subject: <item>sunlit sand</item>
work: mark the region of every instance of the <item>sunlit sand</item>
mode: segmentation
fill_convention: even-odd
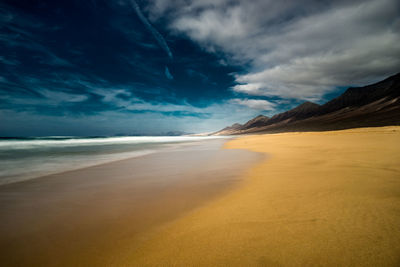
[[[227,142],[223,151],[218,148],[219,141],[208,142],[200,148],[150,155],[8,185],[0,187],[1,262],[7,266],[256,266],[394,266],[400,264],[400,127],[382,127],[326,132],[294,133],[242,136]]]
[[[0,186],[0,266],[110,266],[116,264],[125,254],[130,255],[132,244],[137,245],[142,243],[154,229],[209,201],[238,185],[244,171],[263,158],[260,154],[247,151],[221,149],[224,140],[211,140],[192,144],[186,144],[173,149],[166,149],[161,152],[148,155],[51,175],[35,179]]]
[[[227,143],[226,148],[240,148],[269,154],[269,158],[249,170],[241,187],[153,232],[151,238],[143,244],[132,245],[131,252],[120,255],[118,263],[123,264],[179,266],[251,266],[259,265],[274,266],[395,266],[400,264],[400,127],[382,127],[326,132],[298,133],[246,136]]]

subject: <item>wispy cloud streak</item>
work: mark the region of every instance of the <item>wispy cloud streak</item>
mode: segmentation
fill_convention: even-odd
[[[166,77],[170,80],[173,80],[173,77],[168,68],[169,67],[165,67],[165,73]]]
[[[145,17],[136,1],[135,0],[131,0],[131,4],[137,15],[141,21],[152,34],[160,46],[167,54],[170,59],[172,59],[173,55],[170,49],[162,35],[152,26],[146,17]]]

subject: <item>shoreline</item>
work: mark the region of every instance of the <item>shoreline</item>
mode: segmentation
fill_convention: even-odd
[[[61,140],[35,139],[27,141],[4,141],[0,143],[0,164],[0,186],[17,182],[21,182],[70,171],[77,170],[100,165],[127,159],[131,159],[155,153],[166,151],[177,150],[181,147],[191,146],[205,142],[215,140],[221,140],[226,138],[210,138],[201,140],[197,139],[189,140],[188,137],[177,137],[185,140],[170,140],[174,137],[158,137],[166,139],[164,143],[157,140],[149,140],[143,143],[129,143],[127,140],[126,147],[122,147],[121,142],[112,143],[113,140],[94,140],[85,138],[81,139]],[[104,149],[104,145],[110,145],[115,147],[112,149]],[[77,144],[86,145],[85,151]],[[15,143],[16,148],[13,149],[11,143]],[[156,137],[140,137],[143,138],[158,138]],[[101,144],[97,147],[92,144]],[[25,154],[29,157],[20,157]],[[13,153],[17,153],[16,157]],[[22,171],[21,168],[25,167]]]
[[[50,176],[45,179],[31,180],[25,183],[28,187],[10,184],[12,191],[0,186],[0,213],[6,215],[1,222],[0,261],[9,266],[31,265],[52,266],[56,265],[67,266],[125,266],[129,265],[146,266],[164,265],[169,266],[306,266],[318,265],[329,266],[396,266],[400,261],[400,231],[397,226],[400,221],[400,194],[400,127],[376,127],[324,132],[302,132],[238,136],[229,140],[211,141],[173,151],[159,153]],[[103,179],[112,175],[113,180]],[[133,176],[143,178],[130,180]]]
[[[106,265],[111,263],[119,252],[133,243],[139,244],[145,240],[149,232],[224,194],[242,182],[240,174],[253,164],[261,159],[259,154],[240,150],[228,151],[220,148],[226,140],[211,140],[193,144],[186,144],[177,148],[143,156],[50,175],[26,181],[8,184],[0,186],[0,212],[2,219],[0,223],[0,261],[7,266],[34,265],[47,266]]]
[[[133,246],[130,254],[116,263],[122,265],[132,263],[142,266],[151,266],[161,263],[167,266],[186,266],[190,265],[209,266],[356,266],[397,266],[400,262],[400,213],[396,212],[400,209],[400,127],[381,127],[321,132],[291,133],[243,136],[228,142],[224,147],[230,149],[245,149],[261,153],[270,152],[269,158],[249,169],[242,184],[225,195],[176,220],[156,233],[143,246]]]

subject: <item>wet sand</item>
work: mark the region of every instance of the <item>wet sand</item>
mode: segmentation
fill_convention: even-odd
[[[2,266],[101,266],[120,265],[122,260],[130,257],[135,249],[152,237],[151,233],[194,209],[214,200],[238,186],[245,170],[263,158],[261,154],[238,150],[221,150],[224,140],[214,140],[181,146],[177,148],[145,156],[47,176],[23,182],[0,186],[0,262]],[[134,261],[123,264],[134,265]]]
[[[247,136],[228,142],[226,148],[237,148],[270,154],[269,158],[249,170],[243,184],[216,200],[208,203],[155,231],[139,246],[131,244],[131,252],[119,257],[116,265],[161,266],[400,266],[400,127],[381,127],[325,132],[276,134]]]

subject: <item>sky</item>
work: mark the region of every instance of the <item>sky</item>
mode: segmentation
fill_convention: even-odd
[[[237,122],[242,123],[260,114],[270,116],[294,107],[306,100],[321,104],[341,94],[347,87],[366,85],[383,79],[400,71],[400,2],[396,0],[335,1],[313,0],[284,1],[264,0],[241,1],[233,0],[73,0],[11,1],[1,0],[0,5],[0,136],[17,136],[76,135],[80,136],[107,135],[158,135],[173,131],[192,133],[212,132]]]

